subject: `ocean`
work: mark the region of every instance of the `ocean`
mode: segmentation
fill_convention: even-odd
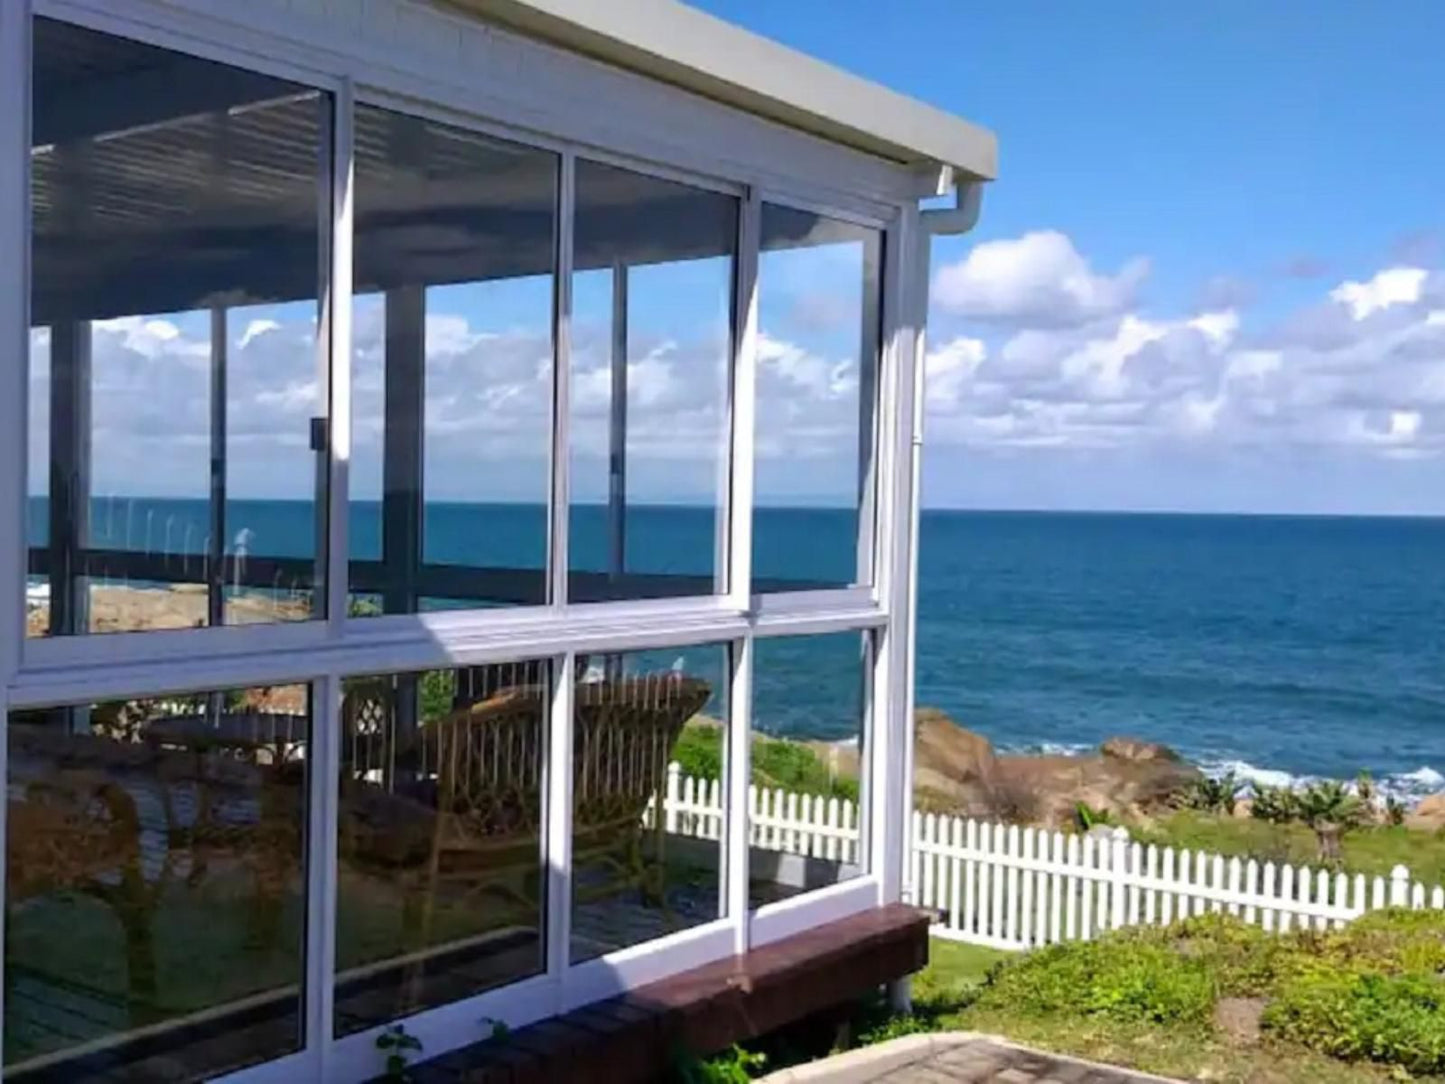
[[[1309,778],[1351,779],[1364,768],[1393,793],[1417,796],[1445,785],[1445,519],[929,512],[922,519],[917,703],[937,706],[1005,748],[1081,750],[1121,733],[1165,743],[1204,767],[1274,784]]]
[[[1206,769],[1274,783],[1372,773],[1388,792],[1411,797],[1445,788],[1445,519],[925,511],[921,523],[917,703],[941,709],[1006,751],[1083,751],[1118,733],[1163,742]],[[779,734],[833,740],[851,738],[858,687],[838,665],[838,641],[780,643],[758,659],[756,720]],[[436,504],[427,510],[425,550],[429,560],[535,567],[546,531],[541,507]],[[765,508],[756,515],[759,575],[847,574],[848,553],[819,541],[848,537],[851,514],[840,510]],[[91,510],[94,545],[200,555],[205,549],[205,501],[97,498]],[[635,508],[629,520],[633,567],[649,571],[689,571],[688,556],[711,554],[712,513],[702,508]],[[251,553],[284,556],[310,555],[312,507],[298,502],[231,501],[230,523],[245,526]],[[604,511],[586,506],[574,510],[574,539],[585,563],[601,569]],[[358,501],[350,526],[358,557],[379,555],[379,507]],[[32,543],[43,543],[43,499],[32,500]]]

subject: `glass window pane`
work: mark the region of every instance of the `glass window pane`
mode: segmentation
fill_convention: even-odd
[[[571,961],[577,963],[722,917],[723,768],[728,709],[728,648],[723,644],[579,659],[573,734],[573,885]]]
[[[330,215],[326,157],[331,99],[306,87],[39,17],[34,22],[32,193],[33,266],[30,401],[28,628],[33,636],[300,620],[321,614],[318,568],[324,534],[325,453],[316,449],[313,420],[324,415],[317,323],[321,253]]]
[[[583,160],[577,163],[570,438],[571,476],[569,599],[579,601],[714,594],[722,589],[719,539],[726,482],[731,309],[738,212],[737,199]]]
[[[755,795],[750,803],[750,900],[753,907],[851,879],[866,870],[863,792],[866,788],[867,634],[848,633],[759,639],[754,648],[754,732],[751,750],[751,779]]]
[[[232,690],[10,713],[8,737],[4,1059],[6,1080],[24,1080],[44,1066],[45,1080],[198,1080],[286,1054],[302,1047],[306,883],[304,864],[310,710],[306,685]]]
[[[841,587],[872,582],[873,476],[877,373],[880,339],[881,236],[879,231],[798,210],[763,204],[758,286],[759,309],[753,550],[753,593]]]
[[[545,884],[541,833],[549,690],[547,662],[527,662],[347,679],[344,685],[339,804],[336,1033],[347,1034],[537,974],[544,968]]]
[[[556,155],[376,107],[359,105],[356,110],[355,302],[353,324],[353,451],[350,480],[352,615],[545,603],[552,397],[552,325],[555,211],[558,164]]]

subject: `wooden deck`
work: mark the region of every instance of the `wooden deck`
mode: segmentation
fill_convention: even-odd
[[[550,1084],[598,1078],[598,1066],[605,1066],[608,1084],[651,1081],[667,1071],[679,1054],[707,1055],[742,1040],[760,1036],[813,1013],[863,995],[870,990],[920,969],[927,963],[929,914],[910,907],[895,904],[814,928],[747,953],[673,976],[623,995],[519,1030],[506,1038],[472,1045],[415,1065],[408,1073],[415,1084]]]

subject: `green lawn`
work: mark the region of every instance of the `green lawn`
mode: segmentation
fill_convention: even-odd
[[[1306,826],[1298,823],[1278,825],[1259,819],[1223,817],[1183,810],[1162,818],[1152,826],[1133,830],[1133,834],[1143,842],[1199,850],[1267,862],[1314,865],[1318,861],[1316,835]],[[1359,829],[1346,835],[1343,842],[1343,866],[1348,873],[1388,876],[1397,864],[1408,867],[1415,879],[1428,885],[1445,884],[1445,832],[1432,833],[1399,827],[1375,827]]]

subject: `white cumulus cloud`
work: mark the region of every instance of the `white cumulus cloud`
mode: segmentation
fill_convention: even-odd
[[[1382,270],[1366,282],[1346,281],[1330,292],[1330,299],[1348,307],[1355,320],[1361,320],[1375,313],[1396,305],[1411,305],[1419,301],[1428,274],[1424,269],[1400,267]]]
[[[1113,275],[1096,272],[1064,233],[1050,230],[1027,233],[1017,239],[988,242],[975,246],[963,260],[939,269],[932,286],[933,301],[944,311],[970,318],[1032,326],[1072,326],[1124,311],[1134,303],[1137,291],[1149,272],[1148,260],[1132,259]]]
[[[1392,267],[1321,290],[1316,300],[1262,327],[1247,326],[1239,311],[1229,307],[1162,318],[1136,306],[1128,268],[1112,278],[1097,275],[1068,239],[1055,234],[1027,234],[1013,241],[989,242],[941,273],[935,287],[936,315],[965,330],[948,339],[928,357],[930,443],[997,450],[1033,448],[1130,451],[1142,455],[1180,454],[1226,457],[1243,449],[1256,456],[1290,455],[1293,448],[1387,461],[1445,456],[1445,280],[1418,268]]]

